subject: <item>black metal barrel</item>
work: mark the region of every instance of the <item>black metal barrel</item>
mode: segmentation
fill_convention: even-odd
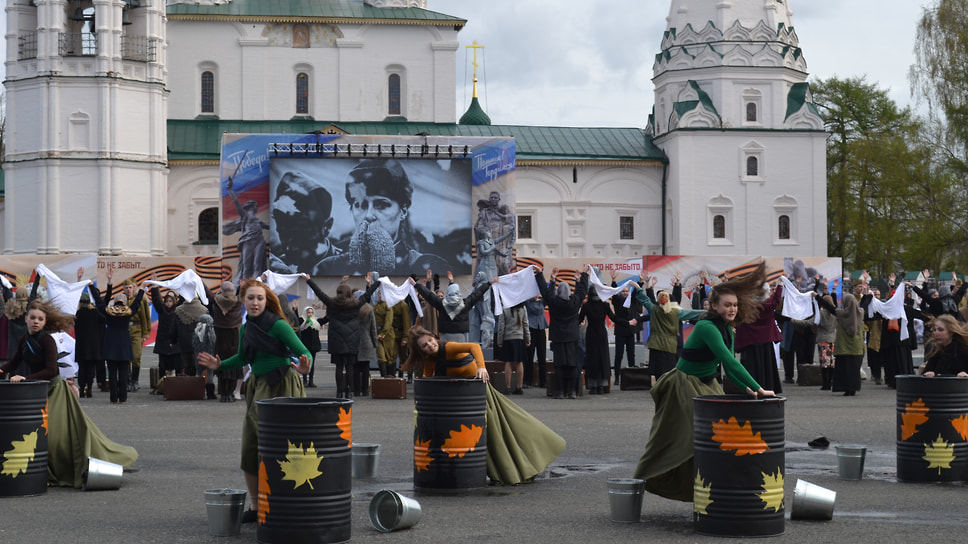
[[[262,544],[329,544],[349,541],[351,537],[352,443],[352,400],[286,397],[258,401],[259,483],[257,540]]]
[[[46,492],[48,476],[48,444],[47,397],[49,382],[42,380],[31,380],[15,383],[0,380],[0,497],[12,497],[38,495]]]
[[[968,378],[946,377],[927,377],[911,375],[896,376],[896,407],[897,423],[896,454],[897,477],[900,482],[962,482],[968,480]]]
[[[486,385],[482,380],[440,377],[414,379],[415,415],[414,444],[414,488],[423,490],[456,491],[486,487],[487,464],[486,419]]]
[[[697,533],[717,536],[740,537],[778,536],[785,531],[784,507],[785,443],[784,398],[756,400],[744,395],[707,396],[694,397],[694,527]]]

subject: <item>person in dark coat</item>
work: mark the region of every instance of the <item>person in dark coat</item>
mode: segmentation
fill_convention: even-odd
[[[422,284],[418,283],[411,277],[409,281],[415,288],[420,296],[438,312],[438,330],[441,340],[448,341],[467,342],[469,330],[469,312],[483,297],[489,288],[493,278],[476,286],[471,294],[462,299],[459,285],[455,283],[452,272],[448,271],[447,275],[450,283],[442,300]]]
[[[624,307],[625,301],[629,297],[630,291],[628,285],[624,285],[621,291],[611,297],[612,308],[617,320],[614,324],[614,335],[615,339],[614,354],[614,365],[615,385],[620,385],[621,370],[623,354],[627,356],[628,368],[636,367],[635,355],[636,333],[641,328],[640,324],[649,319],[641,304],[633,298],[629,307]],[[611,286],[616,287],[617,271],[611,270]]]
[[[573,294],[567,282],[562,282],[554,291],[546,281],[541,268],[535,265],[536,281],[549,312],[549,335],[557,384],[557,391],[555,398],[575,398],[579,383],[577,374],[579,331],[579,313],[588,288],[588,272],[582,272]],[[551,280],[555,281],[558,269],[553,269]]]
[[[81,295],[79,306],[74,319],[75,347],[74,356],[78,366],[78,384],[80,396],[90,398],[92,397],[93,386],[97,368],[104,365],[104,359],[102,355],[102,346],[105,333],[106,318],[99,313],[91,300],[90,294],[86,292]]]
[[[144,288],[138,288],[132,301],[122,292],[112,297],[111,284],[108,283],[108,291],[103,299],[95,286],[90,286],[98,311],[106,319],[106,327],[102,349],[102,356],[107,360],[110,397],[112,403],[126,403],[130,369],[130,362],[134,356],[131,347],[131,337],[129,332],[131,315],[135,309],[139,308],[144,294]],[[108,268],[108,282],[110,282],[113,269]]]
[[[177,303],[177,295],[172,291],[166,291],[163,296],[157,285],[150,288],[151,302],[158,317],[157,322],[157,331],[153,352],[158,355],[160,374],[164,376],[173,376],[181,373],[181,361],[180,354],[176,346],[173,346],[170,339],[172,324]]]
[[[206,398],[210,400],[216,399],[215,392],[214,372],[206,368],[199,368],[196,362],[196,356],[192,343],[192,337],[200,316],[208,313],[207,309],[202,303],[200,299],[196,297],[189,302],[179,305],[174,312],[175,317],[172,321],[169,331],[170,335],[170,341],[181,357],[181,363],[186,373],[195,376],[199,370],[206,379]]]
[[[5,292],[5,316],[7,320],[7,339],[8,345],[7,360],[12,359],[16,354],[21,340],[26,334],[27,328],[26,319],[27,308],[32,301],[37,298],[37,290],[39,286],[39,281],[35,281],[29,293],[22,287],[17,290],[15,294],[9,297],[9,291]],[[21,363],[20,374],[26,374],[28,370],[26,363]]]
[[[353,398],[353,372],[359,349],[361,330],[359,316],[360,308],[368,301],[379,285],[369,272],[366,277],[368,288],[360,298],[354,298],[352,289],[345,281],[338,285],[335,297],[330,297],[317,286],[307,274],[303,275],[308,285],[316,295],[326,306],[329,321],[328,342],[328,351],[331,357],[331,362],[336,365],[337,398]]]
[[[585,337],[586,347],[585,363],[586,381],[588,388],[589,394],[605,394],[610,378],[610,360],[608,346],[608,333],[605,320],[606,316],[614,323],[618,324],[620,320],[615,314],[608,303],[600,299],[594,287],[589,287],[588,299],[581,308],[578,322],[587,321],[587,325]],[[623,326],[629,327],[631,323],[626,319],[621,319]]]

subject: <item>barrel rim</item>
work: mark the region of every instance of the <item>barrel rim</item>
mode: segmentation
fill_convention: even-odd
[[[748,395],[736,394],[727,394],[725,395],[701,395],[693,397],[693,401],[697,401],[713,403],[744,404],[742,403],[758,403],[785,402],[786,396],[767,397],[762,399],[749,397]]]

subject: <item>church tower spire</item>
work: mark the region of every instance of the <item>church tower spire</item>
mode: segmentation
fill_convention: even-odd
[[[477,50],[485,48],[474,41],[472,45],[466,47],[474,50],[473,64],[473,83],[472,100],[468,109],[460,119],[458,124],[465,125],[491,125],[491,120],[479,103],[478,96],[478,83],[477,70],[478,66],[477,57]]]

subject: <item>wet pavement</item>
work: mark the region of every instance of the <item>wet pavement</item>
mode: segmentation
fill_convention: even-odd
[[[351,521],[352,542],[526,542],[530,543],[597,542],[706,542],[720,539],[694,533],[692,505],[645,494],[640,523],[611,523],[606,479],[631,477],[647,438],[654,406],[647,391],[622,391],[570,400],[553,400],[534,387],[511,399],[563,436],[568,444],[563,454],[531,484],[509,487],[493,486],[461,494],[439,495],[415,492],[412,483],[414,404],[410,385],[407,400],[356,398],[353,410],[353,441],[382,445],[376,478],[354,481]],[[243,404],[212,401],[167,401],[148,392],[145,370],[140,391],[130,394],[126,406],[111,405],[105,392],[81,401],[86,413],[108,437],[138,449],[140,458],[124,476],[120,490],[87,492],[52,487],[42,496],[0,499],[0,543],[58,542],[88,544],[256,542],[256,526],[244,525],[240,537],[209,537],[203,494],[209,488],[245,488],[238,462]],[[968,540],[963,534],[968,518],[964,485],[898,483],[896,476],[895,441],[897,426],[894,390],[865,381],[857,397],[845,397],[815,388],[785,384],[785,533],[767,539],[779,542],[896,542],[934,537],[954,542]],[[384,488],[418,500],[423,513],[416,527],[381,534],[370,523],[367,511],[370,498]],[[793,492],[798,478],[837,492],[832,521],[790,520]],[[840,481],[835,447],[839,444],[860,444],[868,447],[862,481]],[[306,390],[310,396],[333,397],[335,390],[332,367],[322,355],[317,359],[319,388]],[[831,441],[828,449],[811,449],[806,443],[822,435]],[[157,364],[149,355],[146,366]]]

